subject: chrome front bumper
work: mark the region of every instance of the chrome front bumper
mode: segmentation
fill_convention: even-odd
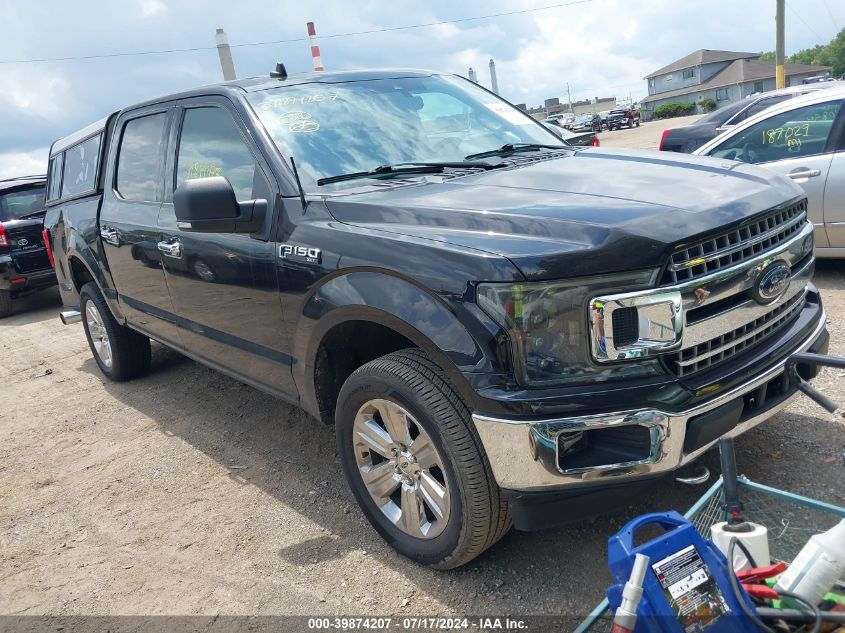
[[[717,442],[711,442],[690,453],[685,453],[683,449],[687,425],[690,418],[709,412],[760,387],[783,373],[787,358],[783,361],[750,379],[745,383],[713,398],[706,403],[680,413],[669,413],[658,410],[645,409],[579,417],[532,420],[495,418],[477,414],[472,416],[497,482],[501,488],[517,491],[541,491],[572,488],[596,483],[600,480],[614,481],[635,479],[644,476],[669,472],[697,458]],[[592,430],[626,425],[639,425],[647,428],[651,439],[651,451],[648,458],[635,462],[605,465],[587,469],[561,470],[558,466],[558,437],[563,433]],[[796,392],[757,415],[740,421],[726,436],[737,436],[756,426],[791,404],[801,392]],[[822,310],[819,320],[811,335],[795,348],[795,352],[807,351],[824,331],[826,319]]]

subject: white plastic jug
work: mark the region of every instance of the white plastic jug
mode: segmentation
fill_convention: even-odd
[[[824,533],[812,536],[790,566],[780,577],[775,587],[775,591],[788,591],[798,595],[814,605],[819,605],[825,594],[831,590],[836,581],[845,576],[845,518],[835,526]]]

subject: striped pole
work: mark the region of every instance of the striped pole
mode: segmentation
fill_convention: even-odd
[[[316,43],[316,34],[315,27],[313,22],[308,22],[307,25],[308,38],[315,72],[321,72],[325,70],[322,64],[320,51],[319,47]]]

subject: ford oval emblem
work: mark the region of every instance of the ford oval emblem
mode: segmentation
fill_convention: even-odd
[[[755,285],[751,288],[751,293],[754,299],[761,304],[768,304],[773,302],[783,295],[789,285],[791,277],[791,269],[784,261],[778,261],[765,267],[757,279]]]

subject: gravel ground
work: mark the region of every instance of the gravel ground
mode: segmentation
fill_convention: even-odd
[[[541,533],[510,532],[497,546],[465,568],[444,574],[419,567],[396,555],[363,520],[345,484],[335,453],[333,432],[304,413],[156,345],[152,373],[132,383],[114,384],[104,381],[89,353],[80,324],[65,328],[58,322],[58,294],[46,293],[29,299],[14,316],[0,321],[0,378],[4,384],[0,427],[0,614],[69,615],[225,614],[455,615],[585,614],[599,600],[608,581],[605,539],[636,513],[674,508],[684,511],[704,490],[661,481],[633,505],[604,517]],[[772,420],[737,440],[740,470],[756,480],[838,504],[845,504],[845,423],[804,398]],[[845,262],[820,262],[817,280],[826,299],[833,352],[845,355]],[[845,403],[842,373],[829,370],[816,382],[831,396]]]
[[[688,125],[699,119],[703,114],[662,120],[656,120],[642,123],[640,127],[636,127],[629,129],[625,128],[618,130],[601,132],[598,136],[602,147],[615,147],[645,149],[657,149],[664,130]]]

